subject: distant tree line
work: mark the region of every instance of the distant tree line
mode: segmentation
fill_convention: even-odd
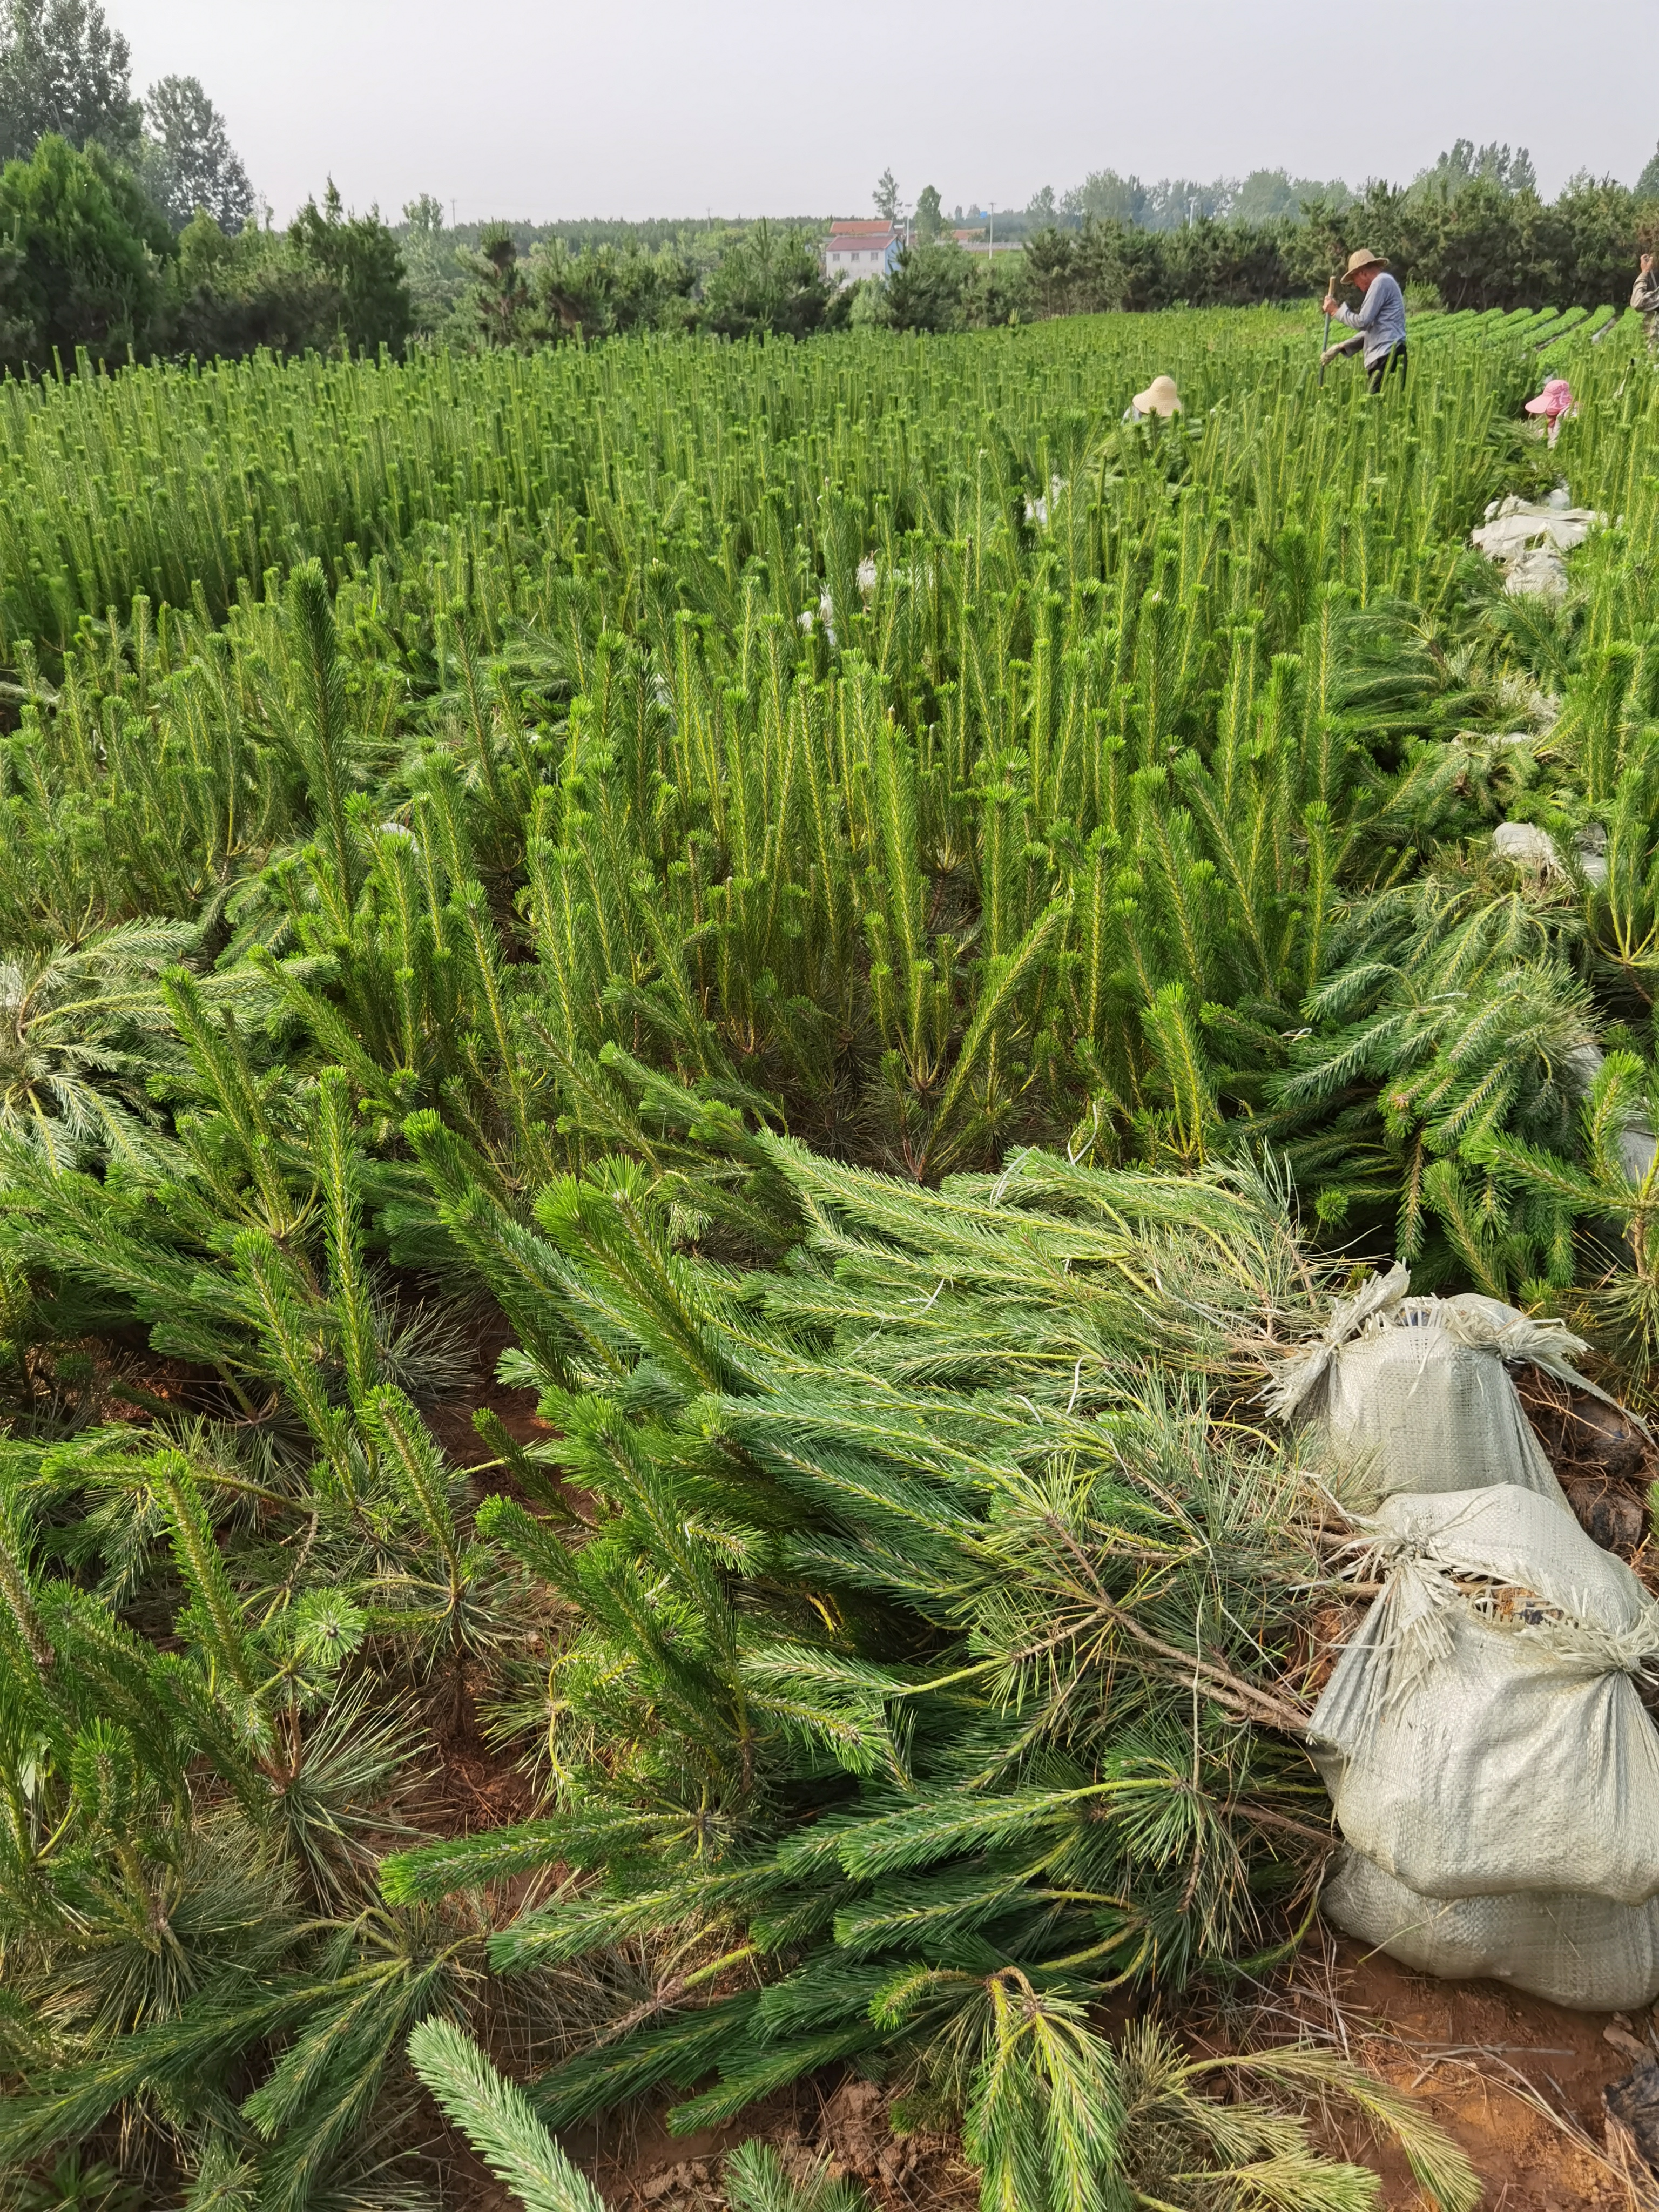
[[[757,329],[799,337],[846,321],[852,305],[822,277],[819,244],[828,222],[811,217],[759,221],[446,224],[442,203],[428,194],[407,205],[396,233],[408,270],[417,333],[441,344],[529,344],[576,335],[592,338],[641,328],[740,335]]]
[[[95,0],[0,0],[0,371],[48,373],[84,354],[99,362],[434,345],[525,348],[637,331],[804,337],[851,324],[945,331],[1079,312],[1282,301],[1317,292],[1355,243],[1383,252],[1403,278],[1457,307],[1611,302],[1628,289],[1634,252],[1659,234],[1659,152],[1632,189],[1581,175],[1547,204],[1526,149],[1461,141],[1405,187],[1295,179],[1281,170],[1205,184],[1096,173],[1060,199],[1046,186],[1018,215],[999,214],[996,235],[1024,249],[993,257],[963,249],[933,185],[908,208],[890,168],[874,198],[908,235],[891,281],[837,288],[822,275],[818,221],[455,225],[431,195],[409,204],[398,228],[346,208],[331,182],[281,231],[260,206],[221,116],[196,78],[172,76],[135,96],[127,45]]]
[[[851,319],[854,296],[824,280],[818,233],[761,220],[722,239],[718,253],[702,264],[682,246],[589,245],[573,252],[558,235],[521,258],[514,230],[504,223],[484,227],[476,249],[460,248],[453,257],[462,273],[464,288],[431,334],[440,343],[523,347],[575,337],[594,338],[638,330],[685,332],[698,329],[717,337],[740,337],[763,333],[797,337],[844,325]]]
[[[402,347],[413,325],[410,299],[398,246],[377,215],[351,216],[331,185],[280,233],[264,218],[222,117],[196,78],[171,76],[134,97],[127,41],[109,25],[99,0],[0,0],[0,367],[18,373],[71,367],[81,352],[97,361],[246,352],[253,348]]]
[[[1204,189],[1226,213],[1201,213],[1177,225],[1163,220],[1179,196],[1175,183],[1146,187],[1103,171],[1061,203],[1041,193],[1017,226],[999,213],[997,239],[1018,238],[1024,251],[991,255],[959,246],[937,189],[927,185],[908,208],[890,168],[874,191],[876,209],[909,234],[892,279],[832,290],[817,274],[820,224],[609,224],[447,228],[436,199],[411,204],[402,232],[419,328],[441,343],[526,345],[644,328],[743,335],[762,329],[799,337],[852,323],[932,331],[978,328],[1072,312],[1262,303],[1317,295],[1356,244],[1385,252],[1406,283],[1453,307],[1612,303],[1629,292],[1636,252],[1659,231],[1659,153],[1633,189],[1581,175],[1546,204],[1527,149],[1461,140],[1406,185],[1321,184],[1270,171]]]
[[[1040,191],[1016,220],[1030,229],[1110,222],[1158,231],[1177,230],[1206,218],[1254,225],[1285,219],[1297,220],[1312,206],[1340,211],[1364,195],[1339,178],[1327,180],[1293,177],[1285,169],[1257,169],[1243,178],[1220,177],[1208,182],[1177,178],[1147,184],[1109,168],[1091,173],[1056,203],[1051,187]],[[1460,139],[1413,179],[1408,191],[1419,197],[1455,195],[1473,181],[1492,184],[1508,193],[1537,190],[1536,171],[1528,149],[1492,142],[1478,147],[1469,139]]]
[[[1297,177],[1280,167],[1206,180],[1173,176],[1151,182],[1108,168],[1091,173],[1082,183],[1057,196],[1051,185],[1034,193],[1024,209],[1000,208],[995,216],[998,236],[1012,240],[1052,228],[1079,230],[1092,221],[1161,232],[1178,229],[1206,219],[1258,225],[1280,219],[1298,220],[1312,205],[1340,210],[1364,194],[1342,179]],[[1488,181],[1510,192],[1537,189],[1536,173],[1528,149],[1493,142],[1480,145],[1462,138],[1414,177],[1408,189],[1420,195],[1460,191],[1469,181]],[[878,212],[901,204],[901,196],[890,168],[874,193]],[[976,205],[954,210],[954,226],[987,224],[988,213]],[[1659,180],[1658,153],[1650,167]],[[920,216],[925,194],[918,198],[916,213]]]
[[[1630,292],[1637,253],[1659,237],[1659,172],[1636,188],[1577,177],[1549,204],[1529,181],[1514,186],[1491,174],[1443,177],[1427,188],[1373,184],[1341,202],[1310,200],[1298,217],[1253,222],[1204,216],[1177,228],[1152,229],[1115,216],[1090,216],[1075,229],[1054,225],[1027,234],[1022,252],[998,259],[994,269],[951,240],[920,238],[906,250],[874,317],[910,329],[970,328],[991,320],[1087,312],[1255,304],[1304,297],[1322,290],[1353,247],[1363,245],[1386,256],[1402,281],[1451,307],[1507,308],[1530,303],[1595,307],[1619,302]]]

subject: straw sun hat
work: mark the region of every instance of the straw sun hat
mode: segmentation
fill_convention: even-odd
[[[1166,374],[1155,377],[1146,389],[1134,395],[1132,404],[1143,415],[1154,413],[1161,416],[1169,417],[1182,410],[1175,380]]]
[[[1389,267],[1386,258],[1367,249],[1357,249],[1350,254],[1344,274],[1346,278],[1352,278],[1359,271],[1368,268],[1385,270]]]

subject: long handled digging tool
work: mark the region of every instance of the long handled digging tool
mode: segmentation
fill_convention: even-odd
[[[1328,310],[1324,318],[1318,385],[1322,389],[1325,380],[1330,341],[1329,336],[1332,319],[1331,313]],[[1328,301],[1334,297],[1337,277],[1334,272],[1328,282],[1326,295]]]

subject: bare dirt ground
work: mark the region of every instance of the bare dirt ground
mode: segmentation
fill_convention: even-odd
[[[1346,2042],[1352,2056],[1392,2082],[1413,2091],[1470,2157],[1485,2183],[1485,2212],[1575,2212],[1575,2208],[1623,2208],[1638,2203],[1604,2150],[1603,2087],[1631,2070],[1632,2057],[1606,2039],[1615,2015],[1571,2012],[1490,1982],[1450,1983],[1416,1975],[1381,1954],[1365,1954],[1345,1939],[1334,1939],[1322,1960],[1310,1955],[1291,1984],[1286,2008],[1314,2033]],[[1389,2212],[1418,2207],[1422,2201],[1401,2157],[1389,2148],[1350,2136],[1347,2153],[1382,2173]],[[1649,2016],[1615,2016],[1627,2033],[1644,2037]]]
[[[885,2094],[871,2082],[830,2074],[758,2106],[726,2130],[690,2137],[671,2137],[654,2119],[645,2122],[631,2142],[584,2145],[578,2133],[567,2142],[617,2212],[716,2212],[725,2201],[719,2185],[725,2152],[756,2136],[773,2144],[787,2170],[797,2174],[827,2156],[832,2172],[857,2179],[882,2212],[966,2212],[979,2202],[976,2180],[952,2142],[944,2137],[895,2136],[889,2124]]]

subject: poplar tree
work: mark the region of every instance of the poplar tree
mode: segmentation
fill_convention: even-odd
[[[231,143],[224,117],[210,100],[198,78],[174,75],[164,77],[151,87],[143,105],[147,134],[139,173],[148,192],[177,234],[189,223],[198,210],[204,210],[226,234],[239,232],[253,215],[254,195],[245,166]]]
[[[143,109],[131,93],[131,53],[126,38],[111,27],[99,0],[7,0],[0,21],[0,159],[28,155],[43,136],[55,132],[79,149],[94,138],[112,151],[137,151]]]

